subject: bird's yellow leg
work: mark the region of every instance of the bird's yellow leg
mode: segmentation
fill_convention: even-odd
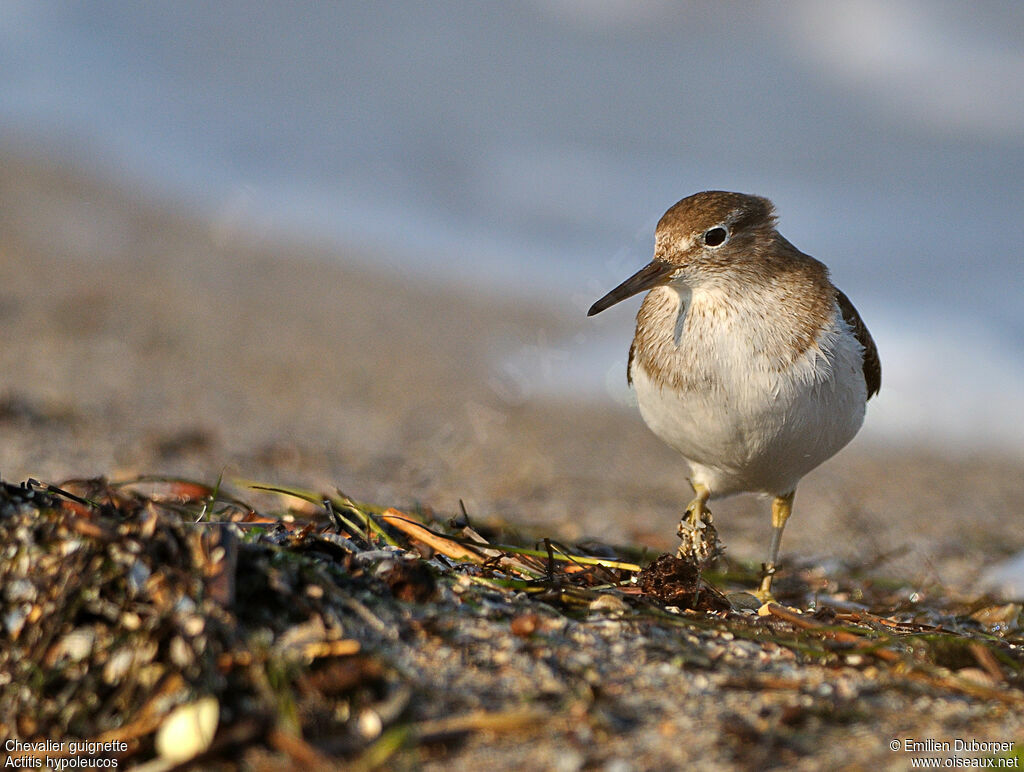
[[[694,498],[687,506],[685,512],[679,523],[677,534],[681,538],[681,543],[677,553],[679,557],[684,558],[698,556],[704,554],[702,531],[704,527],[704,522],[710,522],[710,513],[707,508],[706,504],[711,494],[710,489],[699,483],[691,483],[695,494]]]
[[[772,535],[768,560],[762,567],[762,577],[759,589],[755,594],[759,599],[765,602],[773,600],[771,593],[771,586],[773,577],[776,571],[776,565],[783,531],[787,521],[791,515],[795,491],[774,498],[772,504]]]
[[[709,514],[706,505],[711,493],[707,487],[699,483],[691,483],[695,494],[694,499],[688,504],[680,524],[681,529],[684,522],[688,520],[690,528],[699,526],[706,513]]]

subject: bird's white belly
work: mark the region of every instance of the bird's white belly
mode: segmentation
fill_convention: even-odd
[[[747,491],[778,495],[792,491],[801,477],[840,450],[850,441],[863,423],[866,395],[860,346],[852,336],[839,334],[832,330],[789,368],[780,372],[757,366],[756,358],[741,347],[720,346],[702,353],[715,376],[706,388],[678,389],[655,381],[642,365],[634,361],[631,375],[642,417],[654,433],[684,456],[691,466],[691,481],[707,486],[715,496]]]

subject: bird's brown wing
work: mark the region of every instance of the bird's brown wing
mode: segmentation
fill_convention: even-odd
[[[856,338],[863,348],[863,371],[867,388],[868,399],[879,392],[881,383],[881,367],[878,351],[872,337],[862,319],[850,300],[843,292],[836,288],[836,299],[844,319],[852,330]]]
[[[627,364],[627,384],[631,386],[632,384],[632,376],[631,374],[632,364],[635,354],[636,343],[635,338],[630,347]]]

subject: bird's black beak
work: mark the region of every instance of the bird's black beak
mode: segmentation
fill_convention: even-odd
[[[666,282],[677,266],[667,262],[656,259],[616,287],[592,305],[588,312],[588,317],[597,314],[621,301]]]

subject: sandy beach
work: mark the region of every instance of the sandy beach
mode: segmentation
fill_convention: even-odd
[[[647,430],[635,410],[587,400],[543,398],[495,367],[503,355],[571,337],[588,324],[573,303],[561,309],[467,289],[453,289],[374,268],[374,254],[344,255],[320,245],[254,235],[216,213],[185,211],[120,181],[97,179],[41,159],[6,155],[0,165],[0,324],[0,471],[6,480],[156,473],[212,480],[224,475],[332,489],[336,486],[357,499],[457,513],[460,498],[474,518],[531,525],[560,538],[642,543],[657,551],[672,550],[675,521],[689,492],[680,460]],[[981,570],[1024,545],[1024,483],[1020,459],[994,452],[962,455],[954,449],[885,447],[860,439],[803,481],[783,550],[784,559],[841,560],[876,572],[966,591]],[[732,557],[760,561],[768,530],[767,502],[743,496],[713,506],[719,530]]]
[[[639,581],[554,571],[550,555],[509,586],[509,555],[443,561],[445,539],[387,550],[355,528],[271,527],[266,532],[208,528],[206,497],[191,501],[192,509],[106,492],[108,506],[64,498],[57,509],[23,487],[3,486],[5,636],[0,734],[129,738],[131,761],[152,756],[151,737],[173,724],[164,713],[202,697],[220,710],[221,729],[206,759],[270,769],[285,765],[350,768],[501,769],[786,768],[902,768],[911,753],[892,746],[901,738],[1013,740],[1021,736],[1019,643],[1018,606],[979,598],[973,586],[981,571],[1024,545],[1024,484],[1019,457],[877,444],[861,438],[802,482],[774,590],[783,597],[788,576],[805,614],[775,604],[711,614],[652,601]],[[374,254],[345,255],[301,240],[271,239],[215,213],[186,211],[121,181],[90,177],[47,161],[7,155],[0,164],[0,470],[5,480],[181,475],[214,486],[220,477],[343,492],[359,501],[442,515],[466,509],[475,525],[505,525],[570,543],[588,539],[673,552],[675,525],[688,492],[680,460],[647,430],[635,409],[606,402],[548,397],[524,374],[501,366],[511,354],[548,367],[567,360],[587,321],[574,301],[561,309],[465,288],[444,287],[375,266]],[[761,561],[768,532],[768,503],[749,496],[714,503],[715,523],[732,559]],[[267,673],[286,673],[268,641],[326,646],[332,654],[301,662],[272,689]],[[279,514],[281,501],[245,490],[244,499]],[[150,576],[140,595],[128,597],[128,577]],[[151,697],[151,673],[164,673],[160,695]],[[105,490],[105,484],[68,484],[76,490]]]

